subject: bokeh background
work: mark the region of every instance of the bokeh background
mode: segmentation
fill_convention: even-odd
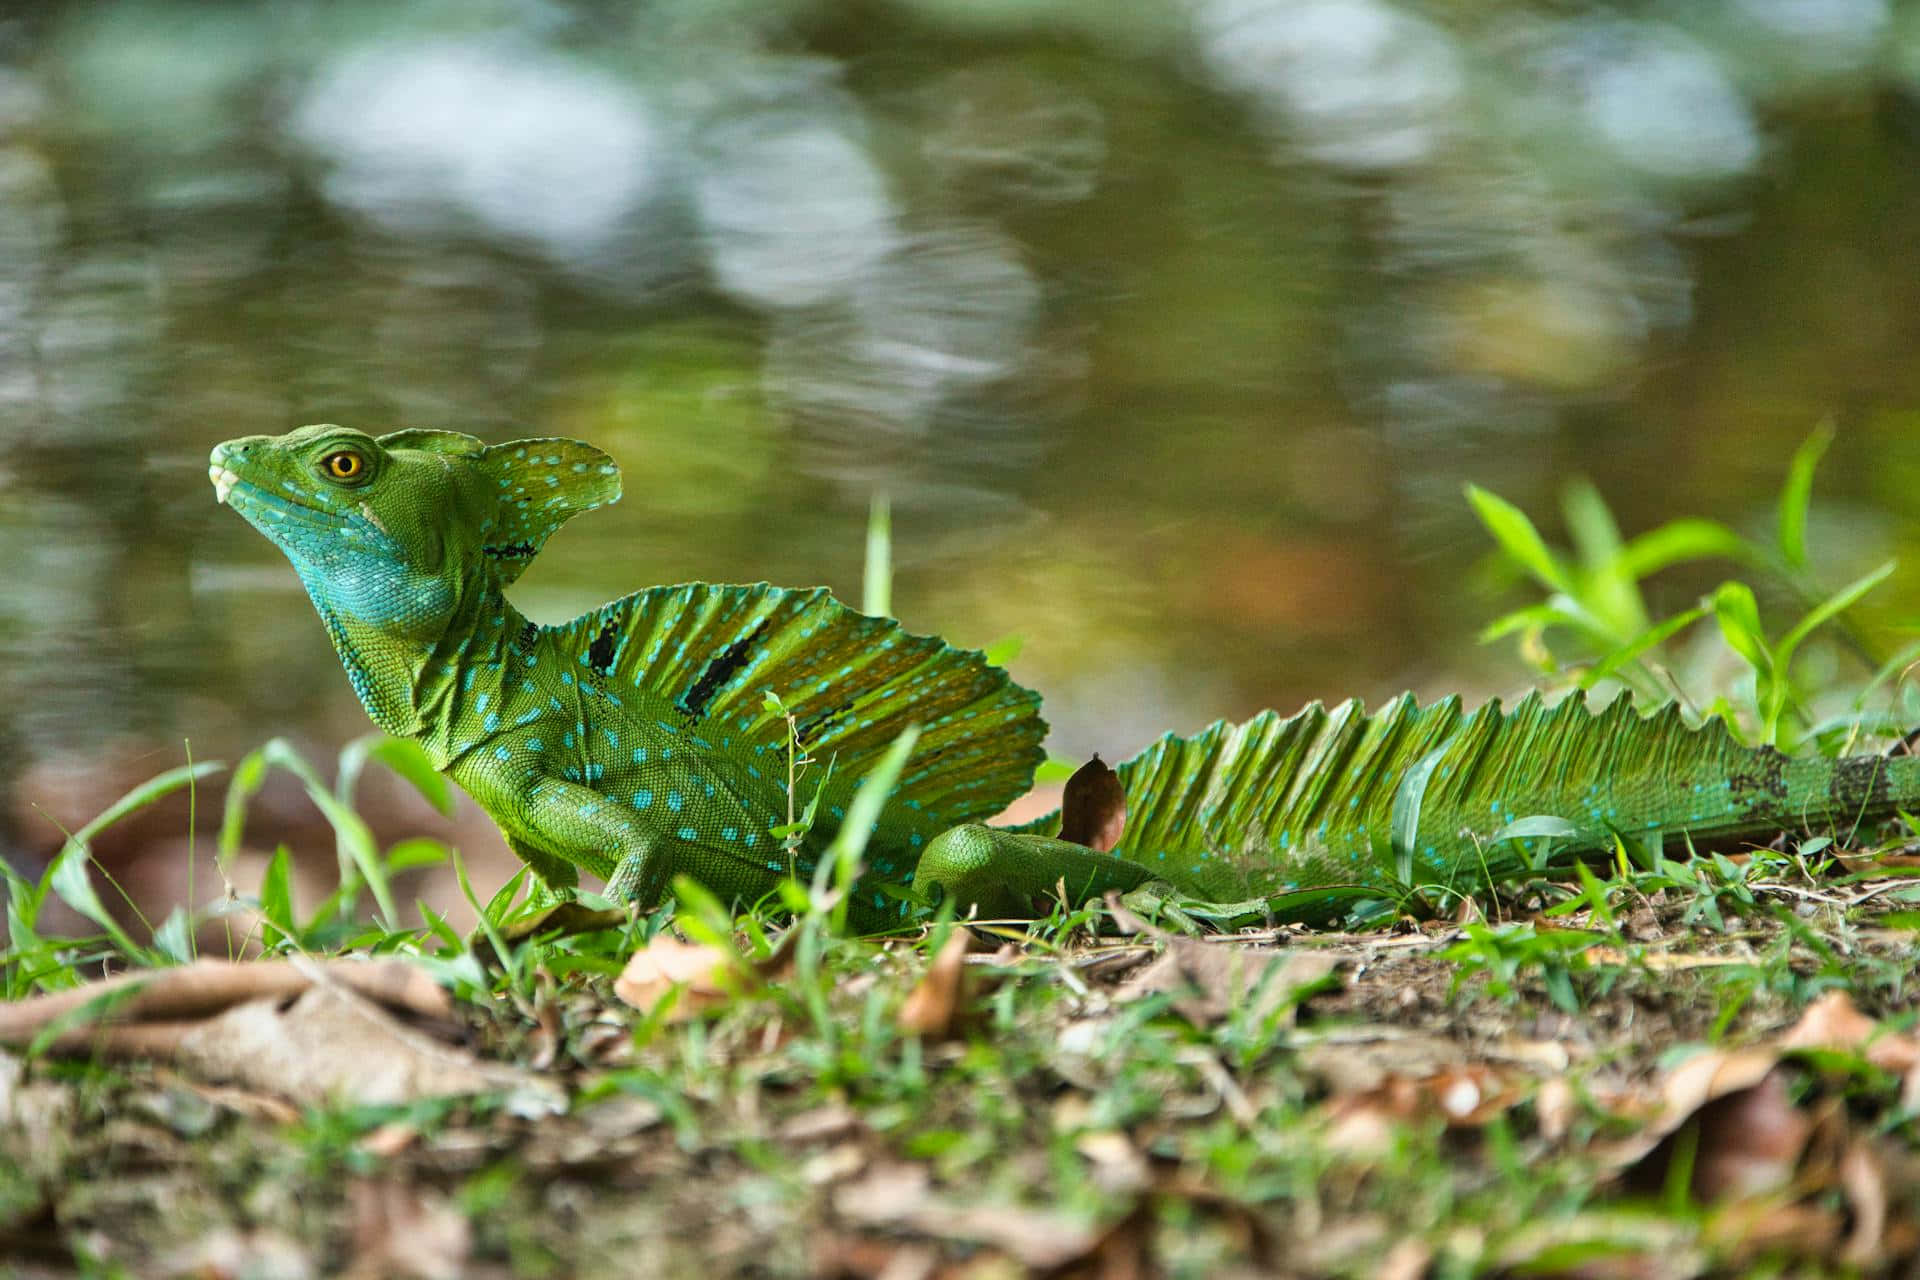
[[[1058,753],[1126,755],[1156,733],[1321,696],[1511,692],[1526,668],[1474,634],[1506,602],[1461,485],[1483,483],[1555,527],[1559,487],[1590,476],[1630,533],[1680,513],[1762,528],[1793,447],[1823,420],[1838,429],[1815,495],[1813,553],[1835,584],[1891,554],[1907,564],[1862,612],[1889,632],[1920,616],[1920,11],[1884,0],[1656,0],[1635,4],[1411,0],[382,0],[378,3],[40,2],[0,16],[0,766],[8,860],[36,872],[61,836],[143,776],[286,734],[321,760],[368,726],[278,553],[212,500],[204,458],[215,440],[315,421],[585,437],[624,463],[627,499],[564,530],[515,593],[532,617],[553,622],[639,586],[691,578],[828,584],[857,599],[867,502],[892,497],[899,617],[973,646],[1021,636],[1015,674],[1046,693]],[[102,857],[179,867],[184,809],[132,825]],[[294,789],[264,795],[254,838],[332,848]],[[1662,604],[1684,603],[1715,579],[1697,569],[1662,580]]]

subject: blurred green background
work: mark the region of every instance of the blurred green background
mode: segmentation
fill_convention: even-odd
[[[1792,448],[1822,419],[1839,431],[1819,478],[1811,542],[1836,583],[1891,554],[1907,565],[1863,612],[1888,633],[1920,609],[1920,10],[1876,0],[1692,0],[1621,5],[1384,0],[708,0],[219,4],[43,2],[0,19],[0,671],[0,762],[10,856],[32,867],[78,822],[139,776],[286,732],[322,755],[367,727],[317,623],[278,553],[212,500],[204,459],[215,440],[315,421],[581,436],[623,462],[627,499],[561,533],[515,594],[533,617],[553,622],[639,586],[691,578],[828,584],[856,599],[867,501],[892,496],[899,617],[972,646],[1022,636],[1015,674],[1045,692],[1058,753],[1127,755],[1155,733],[1318,697],[1512,690],[1525,669],[1473,635],[1501,603],[1461,484],[1477,480],[1555,526],[1559,486],[1590,475],[1631,532],[1683,512],[1763,526]],[[1715,581],[1679,573],[1655,593],[1670,608]]]

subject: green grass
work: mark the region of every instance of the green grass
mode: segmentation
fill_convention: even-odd
[[[354,807],[357,783],[370,764],[394,771],[444,808],[446,784],[410,746],[375,737],[351,743],[327,772],[274,740],[228,774],[216,850],[227,867],[242,844],[250,801],[271,769],[296,776],[335,833],[337,889],[303,912],[293,900],[290,850],[274,851],[258,888],[238,888],[208,919],[253,924],[227,940],[232,954],[374,953],[412,958],[456,994],[478,1051],[511,1062],[545,1051],[571,1098],[567,1115],[522,1115],[508,1096],[307,1109],[289,1124],[157,1069],[18,1055],[0,1090],[58,1123],[0,1125],[0,1262],[131,1276],[212,1236],[291,1251],[325,1274],[364,1260],[369,1201],[400,1196],[396,1232],[416,1231],[407,1211],[464,1222],[470,1257],[528,1275],[623,1274],[788,1274],[875,1269],[900,1247],[981,1275],[1014,1274],[1076,1231],[1120,1255],[1145,1249],[1172,1276],[1284,1268],[1298,1275],[1373,1275],[1392,1258],[1425,1257],[1428,1275],[1541,1274],[1611,1262],[1637,1274],[1862,1274],[1808,1234],[1756,1241],[1739,1203],[1693,1196],[1686,1177],[1706,1153],[1689,1148],[1651,1191],[1614,1180],[1603,1149],[1643,1124],[1607,1100],[1705,1050],[1765,1042],[1821,994],[1843,989],[1896,1036],[1914,1029],[1911,945],[1920,923],[1920,877],[1849,861],[1824,837],[1740,857],[1622,846],[1611,865],[1517,883],[1445,920],[1387,920],[1369,935],[1251,934],[1245,944],[1333,956],[1337,977],[1256,1016],[1253,1001],[1201,1017],[1179,981],[1130,989],[1166,944],[1120,934],[1105,907],[1061,908],[1026,931],[981,929],[958,1035],[929,1040],[901,1031],[900,1011],[954,924],[881,940],[847,935],[844,891],[875,815],[859,801],[815,879],[739,913],[683,880],[672,907],[571,935],[522,875],[482,901],[449,847],[416,837],[383,844]],[[1822,590],[1804,540],[1819,435],[1795,457],[1769,541],[1688,519],[1624,540],[1595,493],[1576,485],[1565,505],[1574,550],[1555,550],[1519,510],[1477,489],[1471,496],[1505,557],[1546,594],[1495,621],[1551,683],[1684,698],[1755,741],[1825,751],[1920,715],[1892,674],[1912,653],[1877,654],[1846,613],[1885,573]],[[100,897],[88,844],[104,828],[178,790],[211,787],[220,766],[204,762],[161,774],[76,833],[37,881],[6,873],[7,997],[73,988],[101,971],[158,969],[192,959],[203,918],[126,924]],[[775,974],[689,1019],[619,1005],[608,985],[629,955],[667,928]],[[1829,1125],[1913,1163],[1916,1133],[1897,1078],[1854,1053],[1791,1058],[1791,1096]],[[395,892],[399,872],[440,862],[454,866],[481,922],[466,932]],[[1648,575],[1707,559],[1750,573],[1661,618],[1648,607]],[[1512,1095],[1474,1123],[1452,1122],[1425,1091],[1470,1070]],[[1830,1178],[1788,1199],[1847,1223],[1844,1191]],[[42,915],[57,898],[98,930],[80,937],[49,937]],[[1694,663],[1693,630],[1709,628],[1726,663]],[[1893,1211],[1914,1211],[1916,1188],[1894,1180]],[[886,555],[884,508],[877,505],[868,538]],[[1549,1105],[1548,1082],[1569,1087],[1570,1110]],[[795,776],[814,767],[794,740]],[[898,770],[906,740],[879,767]]]

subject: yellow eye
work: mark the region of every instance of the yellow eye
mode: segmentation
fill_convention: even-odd
[[[321,466],[325,475],[336,480],[349,481],[361,477],[365,470],[365,460],[356,452],[344,450],[327,455],[322,459]]]

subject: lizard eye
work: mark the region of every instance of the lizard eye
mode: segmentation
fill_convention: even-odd
[[[341,450],[328,455],[321,460],[320,466],[323,473],[328,478],[340,481],[354,481],[362,478],[366,471],[366,462],[360,453],[350,450]]]

